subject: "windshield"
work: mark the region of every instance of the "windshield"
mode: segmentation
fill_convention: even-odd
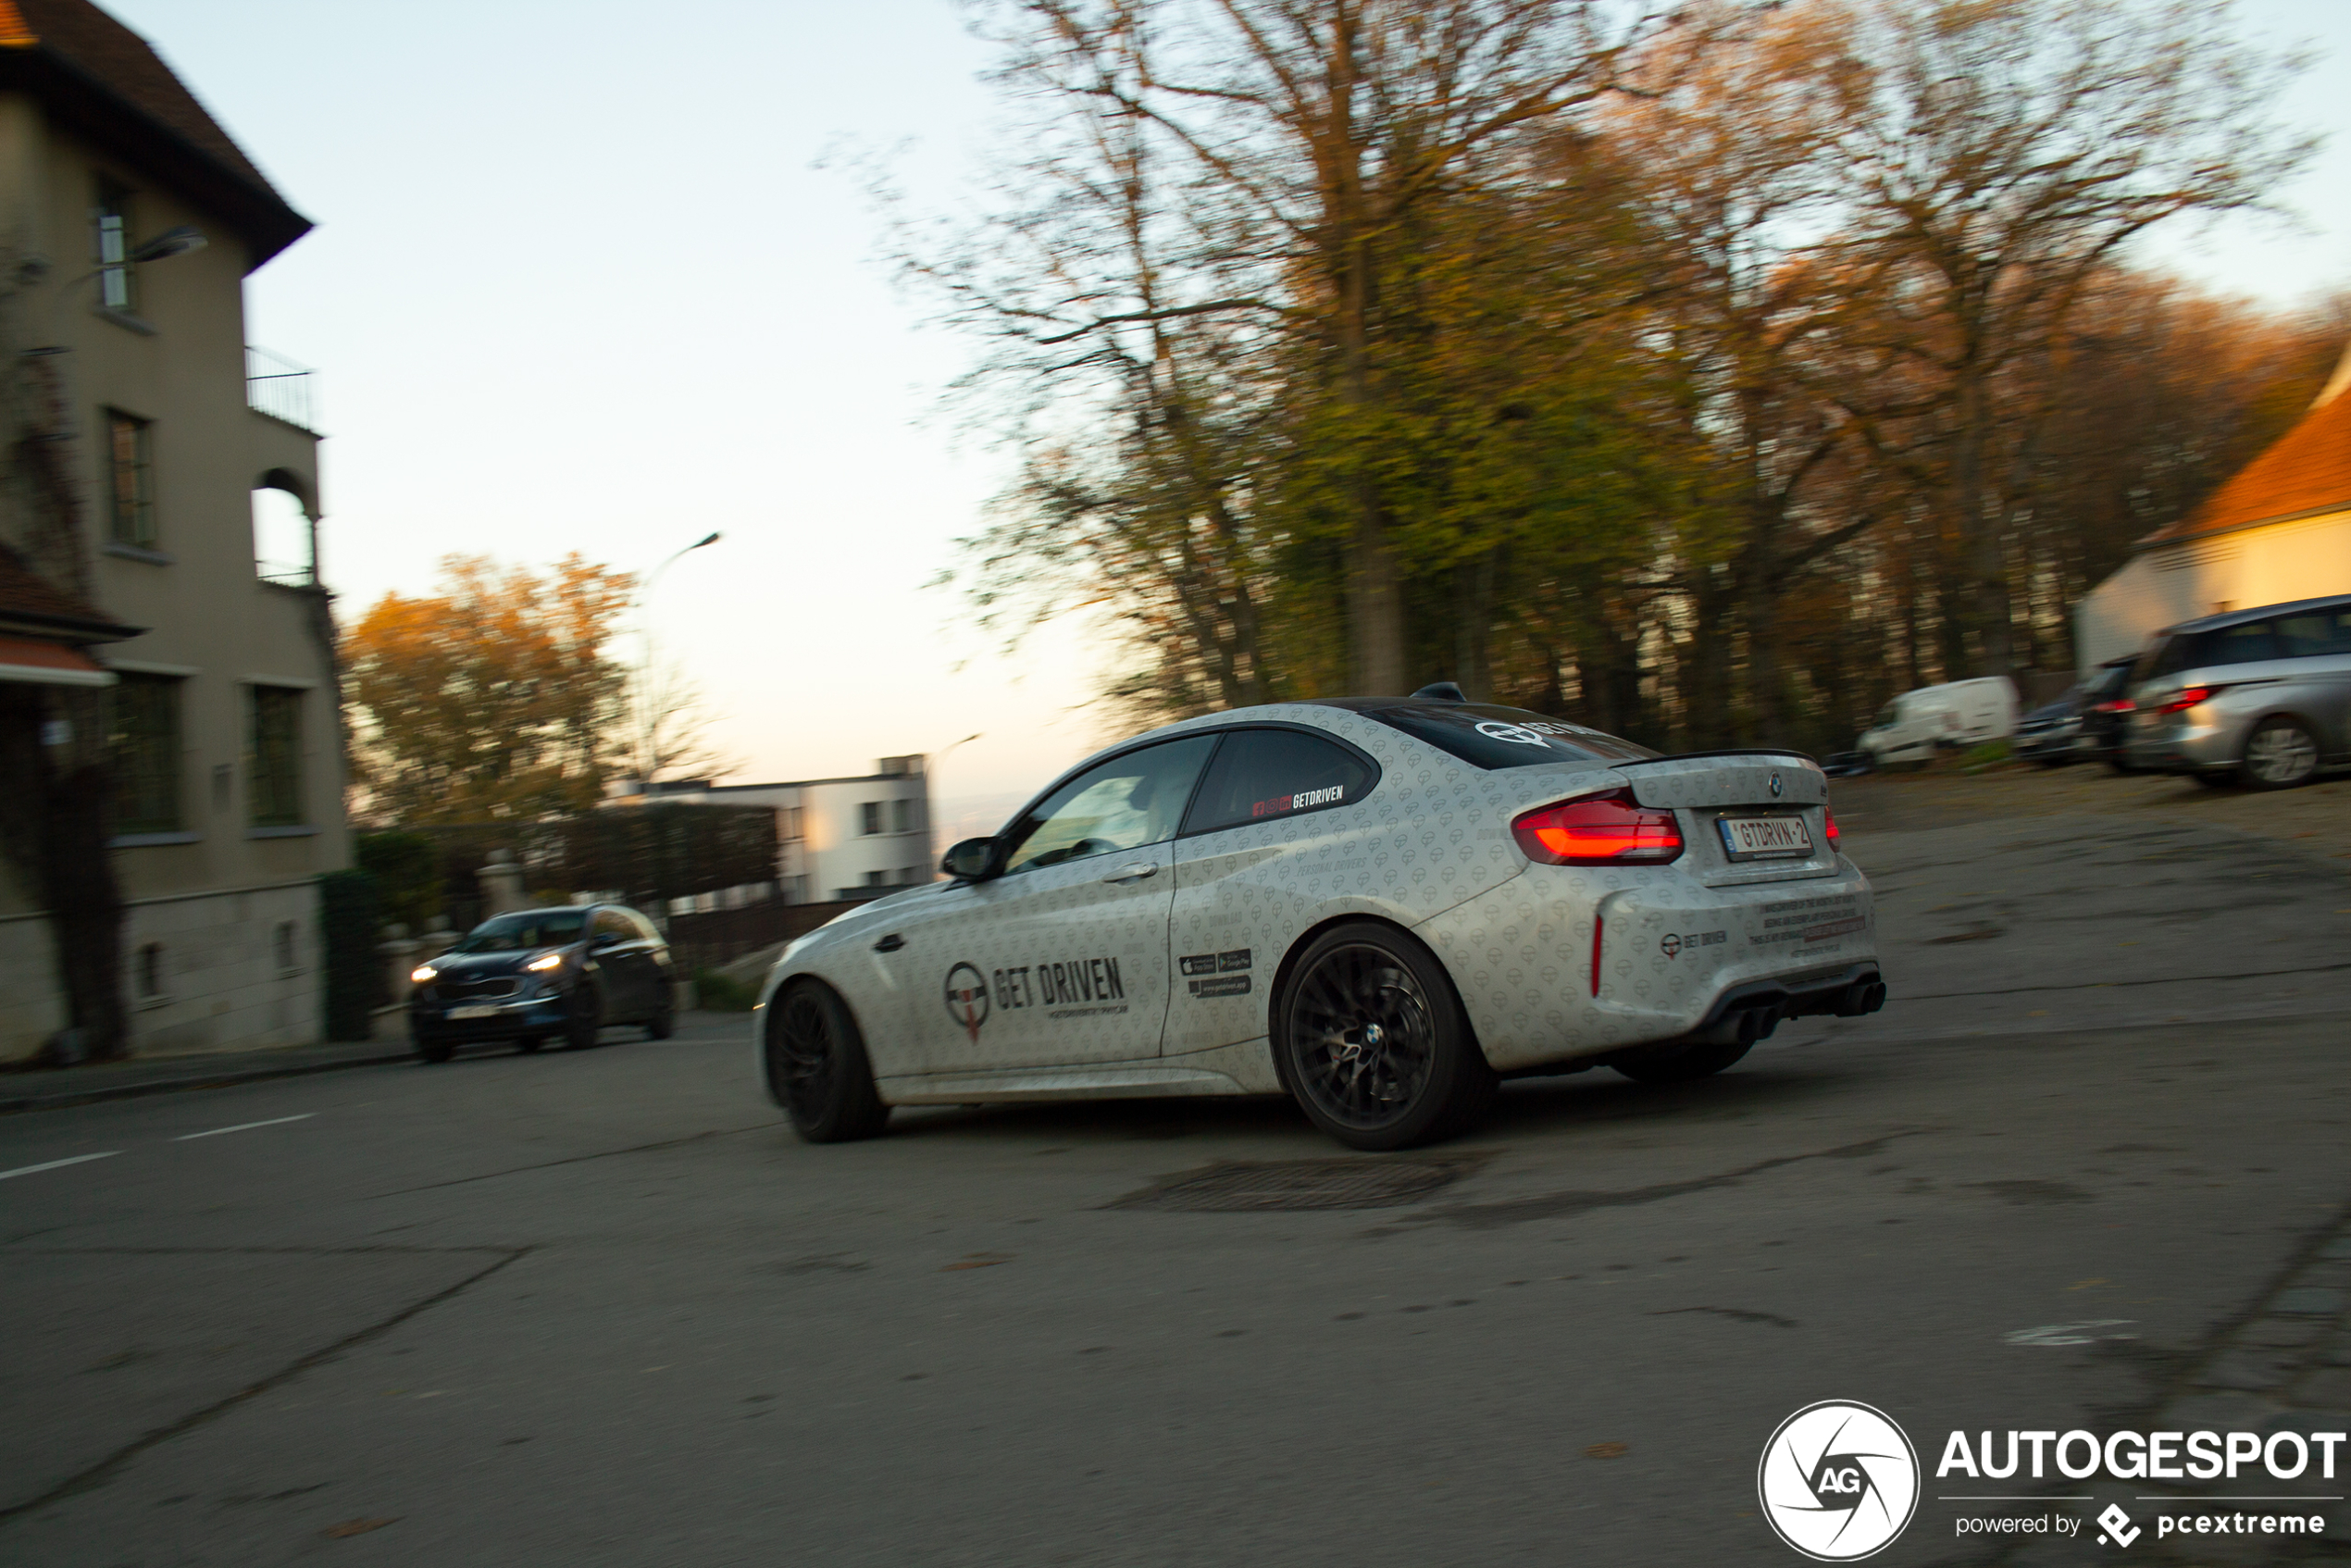
[[[1356,699],[1335,703],[1426,742],[1476,766],[1488,770],[1556,763],[1602,763],[1645,759],[1661,754],[1650,749],[1558,718],[1500,705],[1372,699]]]
[[[1898,701],[1890,701],[1879,713],[1872,728],[1888,728],[1896,724],[1899,716],[1899,707]]]
[[[454,951],[462,952],[504,952],[568,945],[579,940],[587,912],[584,908],[517,912],[494,917],[475,927]]]

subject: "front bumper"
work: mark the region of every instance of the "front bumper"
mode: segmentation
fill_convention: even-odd
[[[568,999],[563,992],[533,998],[478,1002],[412,999],[409,1007],[411,1038],[442,1039],[457,1042],[512,1039],[561,1032],[568,1016]],[[452,1008],[492,1006],[498,1010],[489,1016],[452,1018],[447,1015]]]

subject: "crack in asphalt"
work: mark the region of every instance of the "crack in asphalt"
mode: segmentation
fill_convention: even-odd
[[[1759,1311],[1711,1306],[1693,1306],[1682,1308],[1653,1311],[1647,1315],[1657,1316],[1704,1313],[1723,1316],[1742,1322],[1768,1324],[1781,1327],[1793,1329],[1798,1326],[1797,1321],[1778,1314]]]
[[[384,1335],[412,1318],[455,1297],[534,1251],[527,1247],[497,1250],[504,1254],[485,1267],[324,1347],[312,1351],[247,1387],[141,1436],[90,1466],[28,1500],[0,1508],[0,1525],[105,1484],[133,1460],[154,1447],[212,1422],[243,1404],[358,1346]]]
[[[466,1184],[603,1159],[678,1147],[708,1139],[740,1135],[782,1125],[782,1118],[738,1128],[708,1130],[687,1136],[615,1150],[604,1151],[367,1195],[355,1201],[372,1201],[390,1197]]]
[[[1566,1217],[1606,1208],[1638,1206],[1702,1191],[1736,1185],[1748,1177],[1784,1167],[1822,1159],[1853,1159],[1876,1153],[1897,1139],[1943,1129],[1922,1126],[1901,1129],[1859,1142],[1796,1154],[1771,1157],[1733,1170],[1685,1180],[1615,1191],[1562,1191],[1477,1203],[1452,1204],[1398,1218],[1395,1226],[1442,1222],[1471,1230],[1493,1229],[1536,1220]]]

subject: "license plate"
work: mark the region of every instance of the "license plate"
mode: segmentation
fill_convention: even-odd
[[[498,1006],[488,1004],[475,1004],[451,1007],[445,1014],[451,1021],[495,1017],[504,1010]]]
[[[1801,817],[1787,815],[1754,817],[1720,817],[1717,824],[1728,856],[1734,861],[1782,857],[1809,857],[1814,849],[1807,828]]]

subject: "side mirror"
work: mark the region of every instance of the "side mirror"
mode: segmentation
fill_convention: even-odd
[[[952,878],[966,881],[985,880],[992,874],[996,845],[993,838],[973,838],[957,842],[947,851],[941,862],[941,870]]]
[[[608,932],[599,932],[591,938],[589,947],[591,951],[601,951],[619,945],[622,939],[616,933]]]

